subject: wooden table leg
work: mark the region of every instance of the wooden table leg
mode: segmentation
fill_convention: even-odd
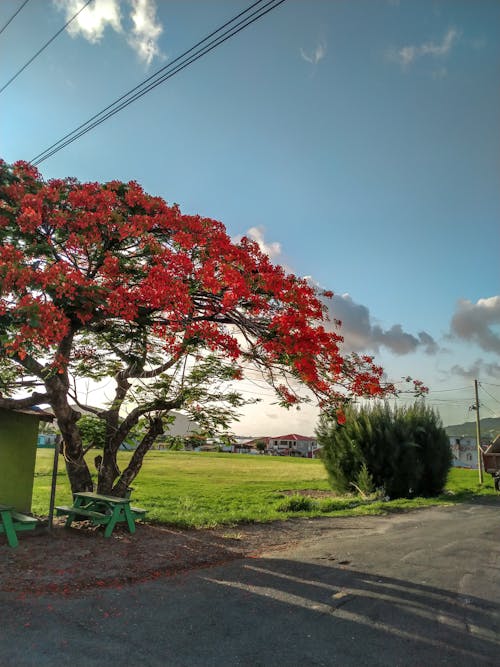
[[[76,515],[76,513],[68,513],[68,515],[65,524],[65,528],[70,528],[72,523],[75,519]],[[73,497],[73,506],[76,508],[80,507],[84,503],[83,499],[78,496],[75,497],[77,498]]]
[[[10,510],[6,510],[0,512],[8,543],[12,548],[16,548],[18,545],[18,541],[15,529],[12,520],[12,516]]]
[[[104,535],[105,539],[110,537],[116,524],[117,524],[120,519],[121,508],[118,506],[113,507],[113,511],[108,523],[106,525]]]
[[[131,534],[134,534],[136,530],[135,521],[133,515],[131,511],[130,506],[126,505],[124,508],[125,517],[127,522],[128,527]]]

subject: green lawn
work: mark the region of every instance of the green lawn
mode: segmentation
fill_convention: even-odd
[[[322,461],[291,458],[209,453],[154,451],[147,456],[143,469],[134,483],[133,503],[148,510],[148,519],[177,526],[192,527],[205,527],[242,522],[262,522],[296,516],[363,514],[377,514],[430,505],[462,501],[472,494],[495,494],[491,477],[486,474],[484,487],[479,488],[477,471],[451,470],[446,494],[436,499],[420,499],[380,502],[366,501],[356,496],[304,501],[311,506],[308,511],[279,511],[280,507],[291,505],[289,496],[283,494],[283,490],[302,490],[307,489],[330,490]],[[38,449],[32,512],[41,515],[48,513],[53,450]],[[61,457],[57,485],[56,504],[67,504],[71,498],[63,461]],[[121,466],[132,455],[124,451],[120,456]],[[91,462],[96,452],[89,452],[88,458]]]

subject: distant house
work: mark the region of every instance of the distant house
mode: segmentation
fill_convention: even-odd
[[[188,415],[175,411],[170,411],[169,416],[174,418],[173,422],[165,427],[165,435],[176,437],[185,437],[198,432],[200,427],[196,422],[190,419]]]
[[[184,443],[184,448],[189,451],[195,450],[201,443],[197,442],[199,434],[199,424],[189,418],[186,414],[176,411],[170,411],[169,417],[173,417],[173,421],[164,427],[164,434],[158,438],[154,448],[159,449],[166,449],[165,443],[167,439],[176,438],[181,439]]]
[[[450,444],[453,457],[452,465],[455,467],[478,469],[478,460],[476,438],[472,437],[461,437],[449,436]],[[481,439],[481,449],[485,449],[489,445],[489,440],[485,439]]]
[[[452,465],[455,467],[472,468],[476,468],[477,470],[478,465],[476,439],[469,437],[450,437],[450,444],[453,457]]]
[[[288,434],[279,436],[262,436],[237,442],[233,446],[232,452],[237,453],[249,453],[254,454],[259,453],[258,443],[265,443],[265,448],[264,452],[269,455],[290,456],[309,458],[316,458],[320,449],[317,443],[317,440],[311,437],[297,434]]]
[[[318,447],[317,440],[311,437],[292,433],[292,434],[283,435],[269,438],[267,448],[270,454],[294,456],[308,458],[312,458],[316,456],[319,448]]]
[[[39,448],[54,448],[57,441],[58,435],[57,433],[38,433],[37,446]]]
[[[262,441],[266,441],[268,438],[246,438],[236,437],[233,442],[231,446],[231,452],[234,453],[246,453],[244,454],[256,453],[256,443]]]

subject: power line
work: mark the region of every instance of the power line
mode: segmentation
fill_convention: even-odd
[[[486,405],[483,400],[481,403],[481,407],[484,408],[485,408],[495,417],[497,416],[495,411],[494,411],[487,405]]]
[[[20,6],[0,30],[1,35],[8,26],[14,19],[25,6],[29,1],[30,0],[24,0],[24,1]]]
[[[438,393],[449,392],[453,391],[470,390],[470,387],[466,386],[465,387],[453,388],[438,390],[431,390],[428,392],[429,394]]]
[[[496,398],[489,392],[483,387],[483,383],[479,383],[479,385],[484,392],[490,396],[490,398],[491,398],[498,403],[500,403],[500,400],[499,400]]]
[[[224,32],[213,39],[208,41],[242,16],[258,5],[261,5],[263,0],[258,0],[214,31],[175,59],[116,100],[59,140],[30,160],[33,165],[37,165],[44,161],[105,121],[181,71],[255,22],[287,0],[270,0]],[[170,69],[177,63],[176,67]]]
[[[153,80],[161,74],[205,42],[232,23],[257,5],[262,3],[264,0],[258,0],[198,42],[192,47],[173,60],[127,92],[83,123],[33,158],[30,163],[38,164],[34,161],[42,161],[47,158],[39,159],[46,153],[47,153],[99,117],[136,91],[143,87],[147,83]]]
[[[161,76],[157,81],[152,81],[146,88],[142,87],[149,81],[156,78],[159,74],[184,58],[201,44],[230,24],[257,5],[261,4],[263,0],[259,0],[234,17],[174,60],[127,93],[123,95],[107,107],[31,160],[33,164],[37,165],[53,155],[129,105],[197,60],[284,2],[286,0],[271,0],[225,32],[201,48],[180,64],[172,71]],[[132,92],[142,88],[144,88],[131,97]],[[120,105],[115,107],[121,100],[125,100]]]
[[[15,74],[0,88],[0,94],[32,63],[67,27],[74,20],[78,17],[78,15],[94,0],[87,0],[83,6],[48,40]]]
[[[466,402],[470,402],[471,399],[466,397],[466,398],[445,399],[433,398],[432,398],[430,402],[445,403],[451,403],[458,404]]]

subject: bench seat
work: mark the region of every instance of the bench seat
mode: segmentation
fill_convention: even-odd
[[[80,507],[66,506],[56,506],[56,510],[57,516],[66,515],[73,515],[76,521],[78,520],[77,515],[82,516],[84,521],[87,518],[89,518],[96,522],[103,523],[107,523],[110,517],[107,515]]]
[[[134,517],[139,518],[144,518],[147,512],[147,510],[140,508],[131,506],[130,509],[134,516]]]
[[[25,530],[34,529],[39,522],[36,518],[31,516],[22,514],[12,510],[11,514],[14,524],[23,524],[16,529],[21,530]]]
[[[21,531],[34,530],[39,522],[36,518],[16,511],[12,506],[0,505],[0,534],[5,532],[9,546],[14,548],[18,546],[18,542],[16,533]]]

